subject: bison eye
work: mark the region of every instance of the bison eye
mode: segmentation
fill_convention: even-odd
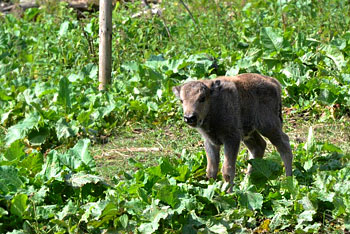
[[[204,96],[200,98],[199,101],[201,103],[203,103],[205,100],[205,96]]]

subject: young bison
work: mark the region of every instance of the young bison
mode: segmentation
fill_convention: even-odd
[[[234,77],[220,77],[210,80],[191,81],[179,86],[173,87],[173,91],[176,97],[180,99],[183,105],[184,121],[189,125],[198,129],[205,140],[204,144],[208,161],[206,173],[208,178],[216,178],[220,159],[220,146],[224,144],[224,154],[225,154],[222,172],[224,179],[232,185],[235,174],[235,164],[241,139],[248,148],[250,153],[250,158],[262,158],[266,147],[266,141],[260,136],[262,135],[268,138],[277,149],[284,163],[286,175],[291,177],[292,173],[292,154],[288,136],[282,130],[281,93],[281,87],[278,81],[273,78],[257,74],[242,74]],[[251,172],[250,164],[247,172]],[[233,188],[231,185],[229,191]]]

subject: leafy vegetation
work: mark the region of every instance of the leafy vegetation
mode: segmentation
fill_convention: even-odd
[[[349,3],[337,0],[317,1],[209,1],[200,0],[186,2],[194,18],[183,7],[179,1],[163,1],[161,16],[148,13],[136,15],[142,9],[140,3],[117,3],[113,13],[113,81],[108,92],[99,93],[97,79],[98,20],[95,13],[84,14],[78,19],[75,12],[62,3],[51,8],[27,9],[21,18],[10,15],[0,15],[0,153],[0,232],[27,233],[100,233],[104,230],[127,232],[191,233],[196,231],[208,233],[294,231],[298,233],[348,230],[350,202],[348,155],[332,143],[315,141],[312,129],[306,142],[294,143],[294,177],[283,178],[278,154],[272,151],[265,160],[249,160],[256,170],[250,177],[244,177],[246,149],[240,152],[234,192],[228,195],[223,192],[226,185],[222,181],[207,181],[204,176],[206,163],[203,151],[176,151],[181,157],[173,157],[176,153],[169,152],[160,159],[157,165],[147,166],[130,158],[129,163],[136,170],[121,172],[117,176],[109,175],[108,184],[99,174],[94,161],[88,150],[90,141],[98,142],[101,137],[109,135],[121,126],[136,123],[151,126],[177,123],[181,112],[171,92],[171,87],[186,80],[221,75],[233,75],[244,72],[257,72],[276,77],[282,84],[285,91],[283,99],[291,114],[323,121],[340,118],[350,112],[350,72],[349,68],[350,30]]]
[[[180,158],[159,158],[159,165],[147,167],[131,158],[128,163],[139,170],[126,171],[118,176],[114,176],[108,185],[97,173],[94,161],[88,151],[89,140],[81,140],[72,148],[63,154],[53,150],[46,155],[36,151],[24,153],[25,146],[17,140],[5,151],[0,163],[1,211],[2,231],[16,228],[28,233],[37,232],[61,233],[70,232],[88,232],[97,233],[103,229],[120,232],[136,231],[141,233],[162,232],[176,232],[180,230],[185,233],[202,232],[218,233],[254,231],[261,232],[281,230],[304,232],[333,231],[349,227],[349,210],[350,188],[346,185],[350,182],[348,162],[349,156],[344,156],[339,148],[329,143],[315,142],[311,130],[307,142],[294,147],[296,158],[294,176],[281,179],[282,168],[278,154],[275,152],[265,159],[249,160],[255,170],[250,177],[246,177],[243,172],[248,164],[244,161],[245,149],[240,154],[233,194],[226,194],[225,189],[228,185],[222,182],[222,178],[216,181],[205,179],[206,158],[203,151],[192,155],[183,150]]]

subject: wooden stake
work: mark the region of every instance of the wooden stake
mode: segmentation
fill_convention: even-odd
[[[107,85],[111,83],[111,50],[112,28],[112,5],[111,0],[99,0],[99,40],[100,38],[99,47],[99,90],[105,90]]]

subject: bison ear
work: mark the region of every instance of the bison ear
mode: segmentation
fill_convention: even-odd
[[[221,90],[221,82],[220,80],[216,80],[214,81],[213,81],[210,87],[210,91],[211,95],[213,93]]]
[[[180,94],[181,86],[174,86],[172,89],[173,92],[176,97],[180,99]]]

